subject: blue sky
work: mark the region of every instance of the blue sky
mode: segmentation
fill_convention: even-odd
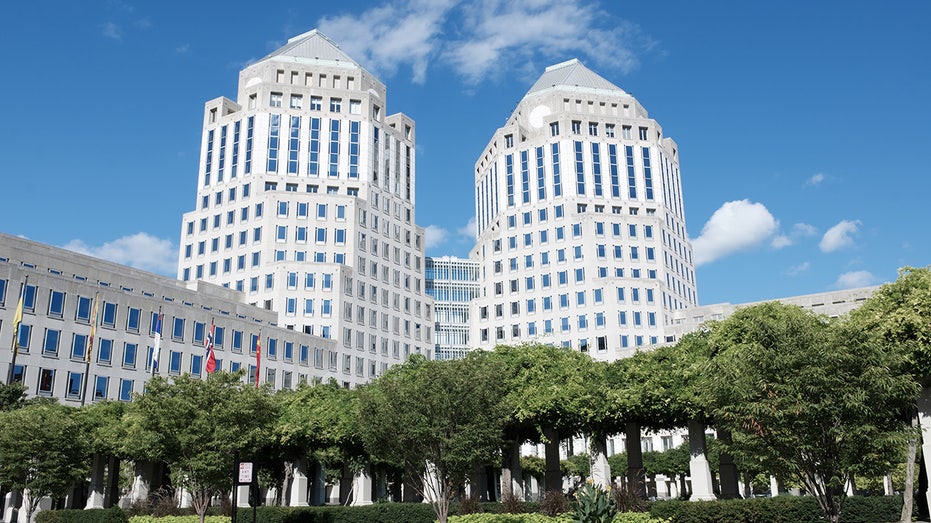
[[[562,0],[506,1],[297,2],[45,1],[6,3],[0,26],[2,122],[0,126],[1,231],[174,276],[182,213],[194,208],[203,103],[220,95],[235,98],[239,70],[302,32],[318,27],[388,85],[388,111],[408,113],[417,123],[417,223],[428,229],[428,255],[467,255],[472,244],[468,224],[474,215],[472,165],[486,143],[547,65],[575,57],[636,97],[679,145],[688,230],[694,246],[700,303],[746,302],[892,281],[899,267],[931,265],[931,247],[928,242],[931,132],[930,2],[647,2]]]

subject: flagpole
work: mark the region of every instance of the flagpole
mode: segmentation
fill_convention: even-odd
[[[15,372],[17,353],[18,355],[18,334],[20,325],[22,321],[24,303],[25,291],[28,284],[28,274],[26,274],[22,285],[19,299],[14,316],[12,348],[12,355],[7,384],[11,385],[13,382]]]
[[[96,331],[99,303],[99,292],[97,292],[94,299],[91,323],[91,329],[87,344],[85,358],[85,366],[83,390],[81,396],[81,406],[85,405],[89,380],[90,361],[92,356],[94,339]]]

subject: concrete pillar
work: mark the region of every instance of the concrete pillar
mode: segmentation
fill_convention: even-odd
[[[299,457],[292,462],[292,474],[290,492],[290,496],[288,501],[288,505],[294,507],[299,507],[308,506],[308,483],[306,459],[303,457]]]
[[[193,505],[192,495],[187,489],[181,488],[179,491],[179,507],[183,509],[186,508],[191,508]]]
[[[779,482],[775,476],[770,476],[770,491],[771,497],[775,497],[779,495],[781,490]]]
[[[722,499],[733,499],[740,498],[739,475],[732,453],[722,451],[720,455],[720,465],[719,469],[720,485],[720,494]],[[718,431],[718,436],[719,440],[726,444],[731,443],[731,434],[726,431]]]
[[[590,439],[590,447],[589,451],[590,459],[591,478],[594,484],[606,487],[611,485],[611,473],[610,466],[607,459],[607,442],[605,438],[595,436]]]
[[[106,461],[102,455],[98,453],[94,453],[92,457],[89,491],[85,509],[89,509],[104,508],[105,494],[105,479]]]
[[[680,498],[679,485],[678,481],[676,477],[671,477],[669,482],[669,486],[668,493],[670,498],[675,499]]]
[[[645,473],[642,460],[641,435],[641,428],[638,422],[628,422],[625,427],[626,451],[628,463],[627,477],[627,486],[629,493],[638,492],[642,499],[646,499],[645,478]]]
[[[356,473],[353,479],[353,494],[352,505],[357,506],[370,505],[373,501],[373,482],[370,473],[370,465],[366,465],[364,468]]]
[[[155,464],[150,461],[138,461],[133,464],[133,485],[129,492],[129,501],[131,505],[134,502],[146,502],[149,498],[149,493],[152,489],[152,484],[155,480]]]
[[[705,425],[697,421],[688,421],[690,456],[690,472],[692,487],[692,493],[690,500],[695,501],[716,499],[713,490],[710,466],[707,458],[705,440]]]
[[[488,488],[487,481],[487,477],[484,466],[475,466],[469,479],[469,496],[481,502],[487,501],[487,492]],[[502,478],[504,475],[502,472]]]
[[[510,494],[519,499],[523,499],[523,485],[524,481],[520,461],[520,442],[513,442],[503,454],[502,459],[502,466],[500,480],[500,488],[502,497],[506,496]]]
[[[562,491],[562,476],[560,468],[559,440],[559,436],[556,430],[552,428],[544,428],[544,436],[547,440],[544,447],[545,461],[545,473],[544,484],[546,491]]]
[[[325,469],[319,461],[315,461],[313,465],[313,483],[310,498],[310,504],[316,506],[321,506],[326,504],[326,476]]]
[[[4,497],[4,504],[3,502],[4,510],[2,516],[2,521],[5,523],[13,523],[14,521],[18,521],[18,514],[21,509],[23,500],[20,492],[15,490],[8,492]]]
[[[244,508],[250,507],[249,502],[249,493],[250,485],[236,485],[237,507]]]
[[[120,469],[120,460],[114,456],[109,456],[107,462],[107,478],[104,502],[104,506],[108,508],[118,503],[120,495],[119,489]]]
[[[670,492],[669,479],[664,475],[659,474],[655,476],[657,498],[662,499],[668,499],[670,496]]]
[[[348,505],[351,500],[352,490],[353,486],[354,474],[347,464],[342,465],[342,476],[339,483],[339,505]]]
[[[52,506],[52,502],[51,498],[47,497],[42,498],[39,502],[31,516],[32,522],[27,519],[28,506],[32,501],[30,498],[30,493],[28,489],[24,489],[22,497],[22,503],[17,515],[18,523],[30,523],[34,522],[37,514],[42,511],[50,509]]]
[[[265,491],[264,502],[264,506],[278,506],[278,497],[279,493],[277,487],[270,487]]]
[[[892,481],[892,478],[890,474],[887,474],[883,477],[884,495],[889,496],[894,495],[894,489]]]

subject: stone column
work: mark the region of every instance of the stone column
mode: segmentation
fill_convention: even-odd
[[[645,473],[642,460],[641,435],[641,428],[638,422],[628,422],[625,428],[625,443],[628,463],[627,478],[627,485],[628,491],[632,493],[636,492],[640,495],[642,499],[646,499],[645,480]]]
[[[134,475],[132,487],[127,497],[126,501],[130,505],[135,502],[144,502],[148,500],[154,478],[154,465],[152,462],[138,461],[134,463]]]
[[[739,475],[732,453],[722,451],[720,455],[720,465],[719,469],[720,483],[720,493],[722,499],[731,499],[740,498]],[[726,431],[718,431],[718,439],[724,443],[731,443],[731,434]]]
[[[237,507],[244,508],[250,507],[249,502],[249,493],[250,485],[240,485],[235,487],[237,490]]]
[[[326,504],[326,473],[324,467],[319,461],[315,461],[313,465],[313,482],[311,494],[310,504],[316,506],[321,506]]]
[[[288,501],[289,506],[296,507],[308,506],[308,483],[306,459],[303,457],[299,457],[292,462],[292,473],[290,493],[290,497]]]
[[[114,456],[109,456],[107,462],[107,480],[104,503],[104,507],[108,508],[119,502],[119,482],[120,460]]]
[[[716,500],[713,490],[710,466],[706,455],[705,434],[705,425],[697,421],[688,421],[690,455],[690,472],[692,487],[691,501],[708,500]]]
[[[589,451],[590,459],[591,477],[594,484],[606,487],[611,485],[612,477],[610,467],[607,458],[607,443],[606,439],[598,436],[593,436],[590,440],[590,447]]]
[[[552,428],[544,428],[544,436],[547,441],[544,448],[545,460],[545,471],[544,486],[547,492],[552,491],[562,491],[562,476],[560,468],[559,442],[559,436],[556,430]]]
[[[18,520],[18,513],[22,505],[23,500],[20,492],[15,490],[14,490],[7,493],[4,497],[4,510],[2,514],[2,521],[5,523],[14,523],[15,520]]]
[[[523,499],[523,481],[522,471],[520,463],[520,442],[513,442],[507,450],[503,453],[502,460],[502,467],[500,479],[500,487],[502,498],[510,494],[519,499]]]
[[[775,476],[770,476],[770,493],[771,497],[777,497],[780,493],[781,488],[779,482]]]
[[[931,388],[923,387],[920,392],[918,400],[918,405],[919,423],[921,428],[922,442],[921,446],[922,450],[922,466],[926,473],[931,473]],[[931,489],[927,489],[926,495],[927,505],[931,507]]]
[[[92,457],[90,483],[88,497],[85,509],[89,509],[104,508],[105,494],[105,479],[106,461],[103,456],[98,453],[94,453]]]
[[[367,465],[361,470],[355,473],[353,480],[353,498],[351,504],[355,506],[371,505],[373,501],[373,485],[370,473],[370,465]]]
[[[351,499],[350,497],[353,484],[354,475],[347,463],[342,466],[342,476],[339,483],[339,505],[347,505]]]

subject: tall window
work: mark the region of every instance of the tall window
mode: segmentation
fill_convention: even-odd
[[[330,123],[329,163],[329,177],[338,177],[339,151],[340,120],[334,119]]]
[[[278,156],[280,133],[280,115],[276,114],[270,115],[269,128],[268,150],[267,169],[268,172],[277,172],[278,168]]]
[[[298,174],[298,168],[299,141],[300,127],[300,116],[291,116],[290,119],[289,142],[288,149],[288,165],[287,170],[288,174]]]

